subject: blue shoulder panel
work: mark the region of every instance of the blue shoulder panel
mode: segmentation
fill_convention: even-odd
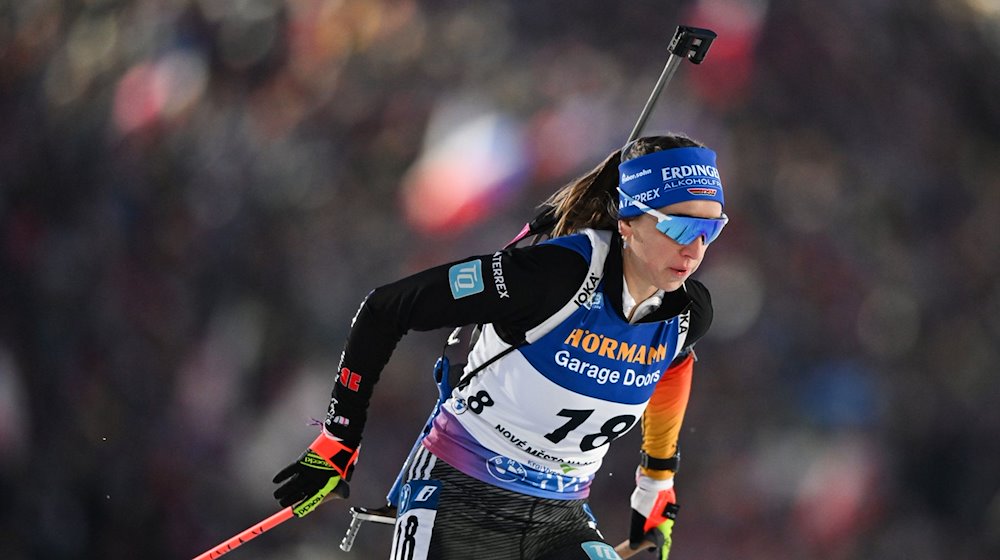
[[[579,233],[553,238],[545,241],[539,244],[552,244],[572,249],[584,257],[589,264],[592,256],[592,250],[590,241],[586,234]]]

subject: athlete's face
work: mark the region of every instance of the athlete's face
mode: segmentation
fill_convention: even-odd
[[[623,252],[625,277],[633,296],[639,301],[651,295],[657,288],[668,292],[679,289],[683,283],[700,265],[704,257],[707,246],[703,237],[699,237],[689,244],[680,244],[656,229],[657,219],[650,215],[643,214],[629,221],[619,220],[619,230],[626,245]],[[657,209],[664,214],[706,218],[719,218],[722,214],[722,206],[717,201],[693,200],[670,205]]]

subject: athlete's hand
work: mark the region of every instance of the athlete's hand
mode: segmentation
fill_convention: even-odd
[[[316,439],[297,460],[280,471],[273,479],[274,484],[283,484],[272,493],[282,507],[294,506],[293,512],[300,517],[307,515],[316,507],[332,492],[346,498],[348,491],[347,482],[350,478],[359,453],[357,449],[322,431]]]
[[[639,548],[645,542],[655,544],[659,560],[667,560],[672,542],[671,535],[678,508],[672,479],[660,481],[648,477],[639,473],[636,478],[636,487],[631,496],[631,522],[629,536],[629,546],[633,549]]]

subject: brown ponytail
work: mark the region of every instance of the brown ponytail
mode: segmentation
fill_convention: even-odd
[[[556,222],[551,233],[552,237],[566,235],[585,228],[613,230],[617,227],[619,198],[617,190],[619,184],[618,173],[618,166],[621,161],[625,161],[660,150],[682,147],[704,147],[702,143],[683,134],[669,133],[661,136],[642,137],[624,147],[624,158],[621,150],[613,152],[600,164],[585,175],[569,183],[553,194],[543,205],[554,208]]]
[[[549,198],[544,204],[555,208],[556,222],[551,235],[555,237],[569,234],[584,228],[605,229],[615,229],[618,217],[617,172],[620,161],[620,151],[615,151],[600,164],[585,175],[567,184]]]

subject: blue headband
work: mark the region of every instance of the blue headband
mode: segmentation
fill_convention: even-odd
[[[707,148],[697,147],[685,147],[657,151],[619,164],[619,187],[628,195],[654,209],[689,200],[711,200],[724,204],[723,187],[716,164],[716,153]],[[642,215],[643,211],[619,194],[619,213],[622,219]]]

